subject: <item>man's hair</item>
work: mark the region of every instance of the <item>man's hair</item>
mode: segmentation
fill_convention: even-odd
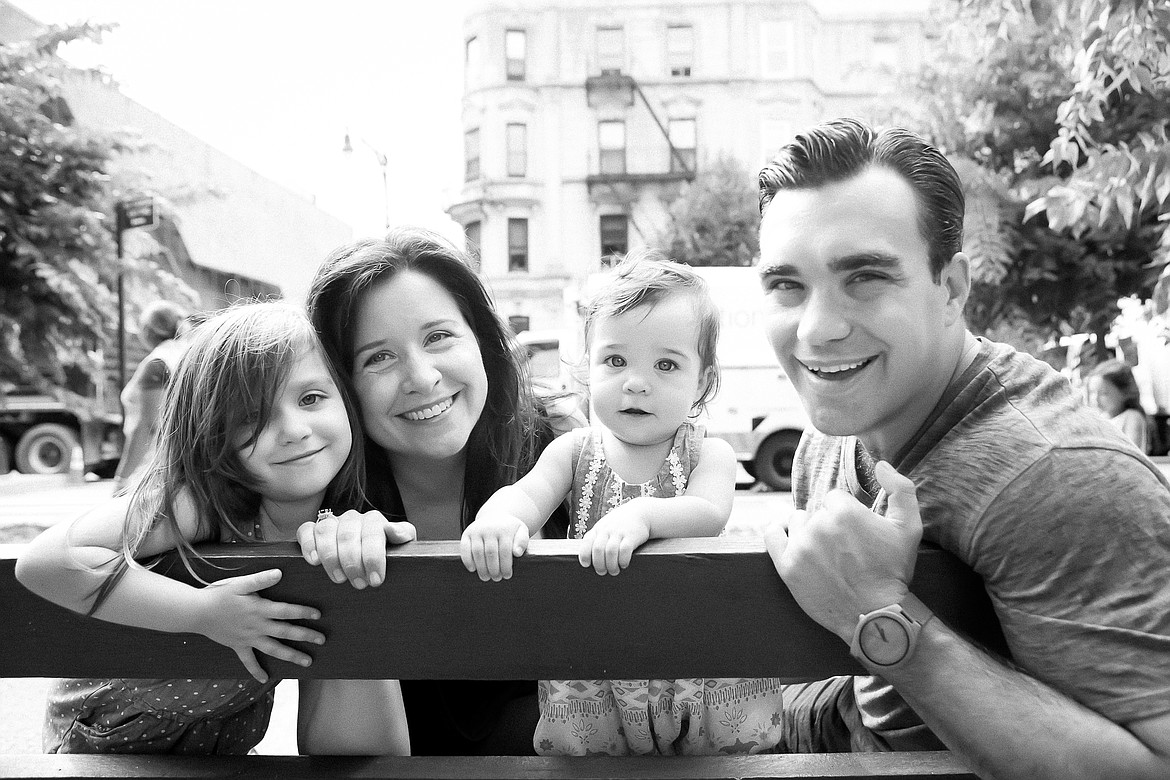
[[[875,166],[885,167],[902,176],[912,188],[918,205],[920,233],[927,242],[932,276],[937,283],[944,266],[962,247],[965,200],[959,176],[941,152],[913,132],[899,128],[874,129],[860,120],[843,118],[830,121],[807,130],[781,148],[776,157],[759,173],[759,202],[762,215],[778,190],[787,189],[813,189],[850,179]]]
[[[591,343],[598,320],[617,316],[640,306],[652,307],[672,295],[684,295],[690,298],[699,327],[697,348],[702,370],[713,369],[710,380],[695,407],[700,410],[715,396],[719,386],[719,369],[716,351],[719,335],[720,313],[712,298],[706,281],[689,266],[669,259],[655,251],[648,250],[629,254],[614,268],[611,279],[594,294],[586,308],[585,323],[585,341],[587,349]]]

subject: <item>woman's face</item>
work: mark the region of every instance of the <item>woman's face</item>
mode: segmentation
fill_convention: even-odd
[[[1121,413],[1125,406],[1125,398],[1121,391],[1109,381],[1095,375],[1088,380],[1088,394],[1090,402],[1108,416],[1113,417]]]
[[[365,293],[357,305],[352,375],[365,433],[391,456],[442,460],[461,455],[486,403],[488,384],[478,341],[451,294],[429,276],[407,269],[377,283]]]

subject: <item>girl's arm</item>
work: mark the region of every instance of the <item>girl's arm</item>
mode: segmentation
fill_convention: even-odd
[[[16,564],[17,579],[32,592],[70,610],[84,614],[90,611],[96,592],[121,565],[126,569],[93,616],[110,622],[168,632],[196,632],[233,649],[253,676],[263,681],[268,678],[254,656],[254,649],[293,663],[308,665],[312,657],[277,640],[323,643],[323,634],[284,621],[318,619],[319,612],[313,608],[269,601],[255,594],[279,581],[282,572],[274,569],[240,577],[227,578],[207,587],[194,587],[146,569],[124,564],[121,550],[124,522],[129,511],[129,499],[124,497],[112,500],[69,523],[61,523],[46,530],[23,550]],[[174,549],[178,543],[169,527],[159,524],[145,537],[138,554],[143,559]],[[176,505],[176,523],[183,538],[195,542],[202,541],[193,507],[182,496]]]
[[[479,574],[480,579],[497,581],[512,577],[512,557],[521,555],[526,551],[530,537],[542,527],[570,490],[573,472],[573,454],[579,435],[571,431],[551,442],[531,470],[514,484],[499,489],[487,500],[461,538],[460,547],[461,558],[468,571]]]
[[[736,457],[731,447],[724,439],[704,438],[698,464],[691,474],[685,494],[669,498],[649,497],[634,498],[606,514],[583,538],[578,561],[585,567],[592,566],[598,574],[617,574],[629,565],[634,550],[649,539],[717,536],[724,528],[730,516],[735,489]]]
[[[299,751],[303,754],[326,755],[410,755],[409,736],[400,685],[397,680],[300,680],[297,735]]]

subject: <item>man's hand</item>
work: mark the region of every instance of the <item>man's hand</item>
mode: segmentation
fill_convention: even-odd
[[[850,642],[859,615],[899,601],[908,591],[913,574],[922,526],[913,482],[884,462],[878,463],[874,474],[888,497],[887,515],[879,517],[845,491],[835,490],[827,495],[822,508],[811,515],[803,511],[794,512],[784,523],[777,521],[765,533],[766,546],[780,575],[803,610],[824,627]]]
[[[321,565],[331,580],[339,584],[348,581],[357,589],[363,589],[368,585],[376,587],[385,581],[386,544],[402,544],[416,539],[415,527],[409,522],[390,522],[378,511],[363,512],[350,510],[337,517],[331,514],[315,522],[304,523],[298,528],[297,537],[304,559],[312,565]]]
[[[474,522],[464,532],[460,541],[460,557],[465,567],[472,573],[477,573],[482,581],[499,581],[511,578],[513,571],[513,558],[521,556],[526,552],[530,538],[529,528],[520,519],[508,514],[481,511]]]
[[[213,640],[232,649],[252,676],[262,683],[269,679],[254,654],[258,651],[291,663],[307,667],[312,661],[312,657],[283,643],[287,640],[322,645],[326,638],[321,632],[287,622],[293,620],[316,620],[321,617],[319,611],[310,607],[267,600],[256,593],[278,583],[282,574],[277,568],[221,580],[199,590],[202,605],[197,621],[198,631]]]
[[[612,510],[603,517],[582,538],[579,550],[579,563],[586,568],[592,566],[599,575],[616,575],[630,564],[633,552],[649,539],[651,531],[649,524],[637,509],[633,501]]]

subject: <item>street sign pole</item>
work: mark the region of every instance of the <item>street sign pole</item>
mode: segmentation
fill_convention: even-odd
[[[153,225],[155,220],[153,197],[145,196],[128,200],[118,201],[115,205],[115,228],[118,266],[117,280],[118,330],[117,336],[119,397],[126,384],[125,323],[123,250],[123,232],[128,229]]]

